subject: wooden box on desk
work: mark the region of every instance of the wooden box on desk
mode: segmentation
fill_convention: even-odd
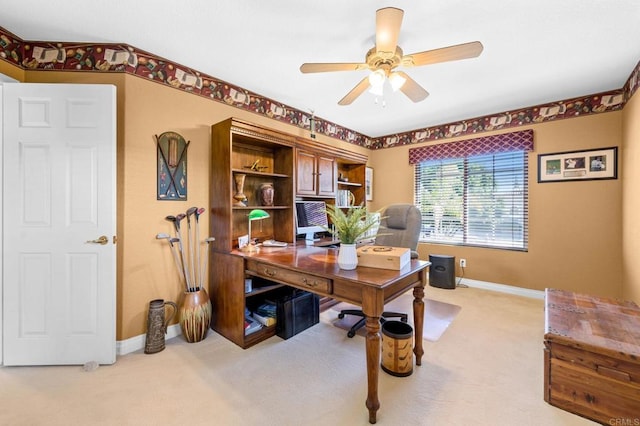
[[[623,302],[558,290],[547,289],[545,293],[544,378],[544,399],[552,405],[604,424],[632,424],[640,419],[640,309],[634,302]]]
[[[410,262],[410,250],[407,248],[403,248],[384,246],[366,245],[357,248],[358,266],[395,270],[399,270]]]

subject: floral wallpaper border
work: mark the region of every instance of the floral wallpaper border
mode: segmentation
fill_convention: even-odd
[[[103,44],[33,41],[24,41],[0,26],[0,59],[26,70],[43,70],[93,72],[124,72],[184,91],[306,129],[310,129],[310,114],[304,112],[203,73],[125,44]],[[388,148],[481,133],[494,130],[513,128],[536,123],[618,110],[622,109],[640,85],[640,61],[634,69],[622,89],[500,113],[376,138],[372,138],[315,116],[315,132],[363,147],[374,149]]]

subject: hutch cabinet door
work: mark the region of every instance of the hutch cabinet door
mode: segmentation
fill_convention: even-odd
[[[322,196],[334,197],[336,194],[336,184],[337,180],[336,171],[336,162],[334,158],[320,155],[317,156],[318,184],[318,188],[317,195]]]
[[[296,194],[301,195],[331,197],[335,197],[337,181],[336,172],[336,161],[334,157],[312,152],[301,150],[297,150],[296,171],[297,175]]]
[[[317,191],[316,166],[316,157],[314,153],[298,150],[296,157],[296,173],[297,177],[296,182],[296,193],[299,195],[316,195]]]

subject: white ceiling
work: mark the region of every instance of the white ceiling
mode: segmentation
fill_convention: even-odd
[[[125,43],[202,72],[306,112],[313,110],[317,116],[371,137],[377,137],[621,88],[640,59],[640,0],[482,0],[355,1],[341,0],[187,0],[182,2],[173,0],[0,0],[0,25],[24,40],[39,41]],[[478,40],[484,44],[484,52],[477,58],[407,69],[407,73],[431,94],[424,101],[414,104],[399,92],[385,94],[386,107],[376,103],[374,95],[366,92],[349,106],[340,106],[336,103],[366,75],[366,71],[302,74],[298,67],[305,62],[363,62],[366,53],[375,43],[375,10],[391,6],[405,10],[398,45],[408,54]]]

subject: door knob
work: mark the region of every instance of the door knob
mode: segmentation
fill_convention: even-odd
[[[108,239],[105,235],[101,236],[97,239],[93,240],[89,240],[85,242],[88,243],[99,244],[104,245],[108,244]]]

